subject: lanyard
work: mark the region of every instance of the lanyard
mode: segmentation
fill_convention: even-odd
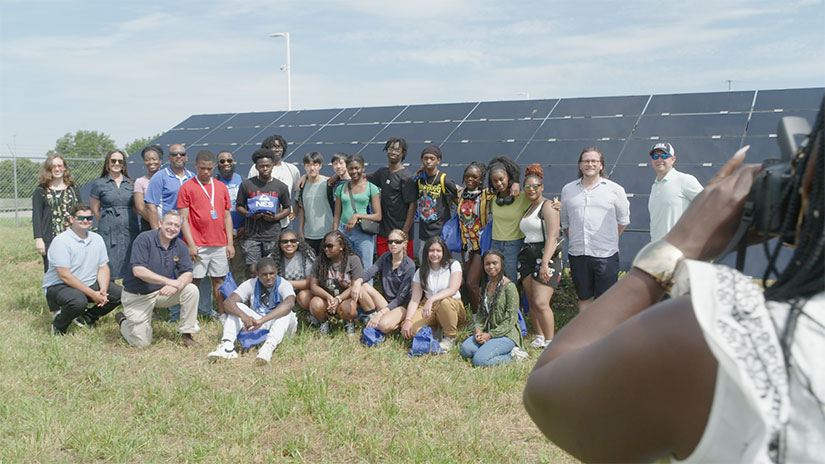
[[[211,209],[214,213],[215,210],[214,201],[215,196],[214,193],[215,186],[214,185],[214,181],[210,180],[211,190],[211,196],[208,194],[204,186],[205,185],[200,182],[200,180],[196,178],[196,180],[201,187],[205,194],[209,200],[210,201]]]

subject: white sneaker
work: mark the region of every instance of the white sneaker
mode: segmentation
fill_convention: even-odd
[[[439,343],[439,344],[444,352],[446,352],[453,348],[454,347],[456,338],[454,336],[453,338],[443,337]]]
[[[513,359],[517,361],[519,360],[526,359],[529,355],[527,352],[521,349],[517,346],[511,350],[510,354]]]
[[[258,365],[265,365],[269,363],[272,355],[277,345],[267,340],[262,346],[259,350],[255,363]]]
[[[228,340],[222,340],[220,344],[217,346],[216,350],[208,354],[208,359],[213,362],[217,361],[219,359],[234,359],[238,357],[238,355],[234,348],[234,343]]]
[[[326,322],[321,323],[319,327],[319,333],[324,336],[329,335],[330,330],[329,325],[329,321],[324,321]]]
[[[349,321],[345,323],[344,327],[346,334],[350,336],[356,334],[356,330],[355,323],[354,321]]]
[[[534,340],[534,341],[530,343],[530,346],[534,348],[544,348],[546,345],[545,339],[542,335],[537,335]]]

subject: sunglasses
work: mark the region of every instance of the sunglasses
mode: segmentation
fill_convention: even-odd
[[[185,156],[188,154],[185,152],[170,152],[170,156]]]
[[[651,159],[656,160],[660,159],[659,158],[663,159],[667,159],[671,157],[672,156],[668,153],[655,153],[650,155]]]
[[[278,241],[281,244],[296,244],[298,243],[298,239],[283,239]]]
[[[83,216],[79,215],[74,217],[80,221],[90,221],[90,222],[94,220],[94,216],[93,215]]]
[[[542,184],[525,184],[524,186],[524,190],[526,191],[531,190],[536,190],[540,188]]]
[[[404,240],[397,240],[391,239],[386,242],[389,244],[403,244],[404,242]]]
[[[65,166],[63,165],[52,165],[50,169],[52,170],[61,169],[65,169]]]
[[[124,164],[124,160],[120,159],[110,159],[110,164]]]
[[[230,159],[223,159],[218,161],[219,164],[233,164],[234,162],[234,160]]]

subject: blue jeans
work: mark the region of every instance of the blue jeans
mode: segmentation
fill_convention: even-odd
[[[518,272],[518,256],[523,244],[523,239],[503,241],[493,239],[491,242],[491,249],[500,250],[504,255],[504,263],[503,261],[505,275],[513,282],[517,282]]]
[[[339,230],[348,238],[350,243],[354,250],[360,256],[365,271],[373,265],[373,257],[375,249],[375,235],[364,233],[357,227],[353,228],[351,232],[347,232],[346,229],[345,224],[341,223],[339,226]],[[368,283],[372,284],[372,280]]]
[[[474,335],[470,335],[462,344],[460,348],[460,353],[462,357],[472,360],[473,365],[477,367],[487,367],[509,362],[513,359],[509,353],[516,345],[514,341],[507,337],[492,338],[482,345],[475,341]]]

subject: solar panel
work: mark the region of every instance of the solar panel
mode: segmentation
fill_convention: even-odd
[[[636,117],[600,117],[598,118],[591,118],[547,119],[536,133],[535,139],[588,139],[615,138],[625,138],[629,137],[637,119]]]
[[[540,120],[545,118],[558,101],[558,99],[551,99],[547,100],[502,101],[496,102],[483,102],[478,105],[467,118],[468,120],[523,119],[529,118],[535,120]]]
[[[658,142],[670,142],[676,152],[677,166],[684,164],[709,163],[719,166],[728,160],[740,146],[742,138],[738,137],[724,137],[717,139],[708,137],[696,138],[666,138],[654,140],[646,139],[632,139],[628,141],[624,149],[620,163],[627,164],[650,163],[649,153],[653,145]]]
[[[622,165],[618,165],[605,170],[609,175],[609,179],[617,183],[623,187],[628,194],[645,194],[650,192],[650,187],[656,175],[652,168],[648,166]]]
[[[356,123],[388,123],[395,119],[407,106],[386,106],[384,107],[376,107],[354,108],[348,109],[344,112],[334,118],[330,123],[345,123],[349,124]]]
[[[173,144],[180,143],[178,144],[190,145],[200,140],[214,129],[204,128],[202,129],[174,129],[169,131],[158,139],[165,143]]]
[[[752,136],[744,137],[742,142],[743,146],[748,145],[750,146],[746,156],[747,163],[757,163],[769,158],[781,158],[781,153],[777,142],[777,138],[763,135],[764,136]]]
[[[423,143],[422,147],[427,144],[432,143],[438,144],[446,140],[450,133],[458,127],[459,122],[398,122],[385,126],[376,136],[384,142],[391,137],[400,137],[405,139],[408,143],[415,142],[419,142]]]
[[[339,143],[349,143],[355,141],[365,143],[370,141],[383,129],[384,125],[373,123],[368,124],[339,124],[323,126],[318,132],[314,133],[307,143],[311,143],[320,141],[324,142]]]
[[[212,128],[217,127],[233,116],[233,113],[223,113],[221,114],[209,114],[195,115],[191,116],[173,128],[175,129],[193,129]]]
[[[654,176],[647,153],[655,141],[670,141],[677,150],[677,168],[706,183],[741,144],[752,145],[746,160],[753,162],[780,155],[775,136],[777,122],[785,115],[800,115],[813,122],[825,89],[820,88],[757,91],[753,91],[531,100],[349,108],[193,115],[155,140],[168,153],[171,143],[184,143],[190,154],[190,169],[198,150],[206,148],[217,154],[222,149],[232,150],[238,173],[247,174],[252,154],[267,136],[280,133],[290,144],[285,160],[301,166],[304,154],[316,150],[326,159],[322,174],[333,175],[329,162],[334,152],[359,153],[366,159],[368,173],[386,164],[386,154],[381,150],[389,137],[404,137],[408,142],[407,168],[414,172],[420,167],[420,151],[430,142],[441,146],[444,156],[442,171],[461,184],[464,169],[473,159],[487,162],[494,156],[505,154],[515,159],[522,169],[536,161],[544,167],[545,196],[552,198],[569,182],[577,178],[579,153],[585,146],[596,146],[606,157],[606,171],[631,194],[631,227],[620,237],[621,263],[626,269],[638,248],[649,240],[647,199]],[[139,176],[146,170],[138,152],[127,159],[133,174]],[[748,257],[748,266],[757,269],[764,266],[764,257]]]
[[[298,125],[322,125],[327,123],[343,111],[343,109],[319,109],[315,110],[301,110],[288,112],[277,121],[277,126]]]
[[[244,143],[254,138],[263,131],[263,128],[239,127],[231,129],[221,128],[213,130],[205,139],[210,143],[221,144]]]
[[[521,154],[516,160],[519,164],[526,166],[532,163],[549,164],[577,164],[578,158],[584,148],[595,147],[601,151],[608,164],[615,163],[621,152],[625,142],[618,140],[577,140],[573,141],[563,140],[551,142],[535,139],[526,146]]]
[[[407,107],[398,117],[396,121],[400,122],[411,121],[409,122],[420,121],[462,121],[473,109],[478,103],[452,103],[450,104],[439,104],[417,105]]]
[[[660,116],[646,116],[642,117],[633,134],[633,138],[657,136],[662,137],[697,136],[740,136],[744,135],[748,114],[709,114],[707,115],[682,115]]]
[[[466,165],[477,160],[486,163],[493,157],[504,155],[514,159],[526,143],[522,141],[507,142],[489,141],[469,141],[465,143],[459,142],[446,142],[440,146],[444,157],[443,162],[454,164],[459,164]]]
[[[751,119],[748,125],[747,135],[763,135],[776,134],[779,121],[784,117],[793,116],[803,117],[808,120],[809,124],[813,127],[817,113],[815,110],[797,110],[795,111],[784,111],[778,112],[774,111],[768,112],[755,112],[751,115]]]
[[[253,140],[248,142],[260,145],[266,137],[276,134],[281,135],[290,145],[302,143],[315,133],[320,130],[322,126],[315,126],[306,125],[302,126],[274,126],[270,127],[260,134]]]
[[[722,111],[737,112],[749,112],[753,101],[754,91],[739,91],[735,92],[697,93],[687,94],[653,95],[645,111],[645,115],[653,115],[665,113],[673,114],[686,113],[717,113]]]
[[[647,96],[624,96],[622,97],[603,97],[581,98],[569,98],[560,100],[550,115],[551,117],[578,116],[614,116],[619,114],[624,115],[640,115],[649,97]]]
[[[757,92],[757,97],[754,106],[754,111],[762,111],[767,110],[771,111],[775,109],[794,110],[802,109],[817,110],[819,107],[825,94],[825,88],[818,88],[791,89],[775,90],[761,90]]]
[[[449,140],[452,141],[471,140],[486,141],[529,140],[533,135],[541,123],[541,120],[510,120],[508,121],[465,121],[450,135]]]
[[[638,230],[649,231],[650,217],[648,208],[649,194],[651,186],[655,177],[655,173],[651,169],[650,173],[652,174],[649,179],[646,192],[640,194],[636,194],[628,198],[630,206],[631,218],[631,222],[626,228],[632,230]]]
[[[219,127],[224,128],[254,127],[263,128],[275,122],[287,112],[276,111],[274,112],[266,112],[240,113],[222,123]]]

